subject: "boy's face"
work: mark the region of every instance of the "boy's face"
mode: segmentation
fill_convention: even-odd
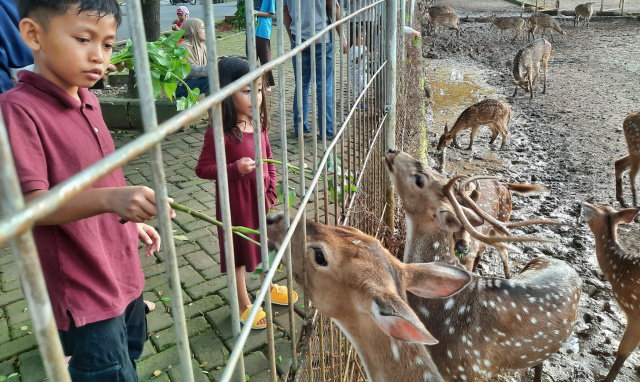
[[[78,98],[77,91],[79,87],[87,88],[91,86],[102,77],[108,67],[112,52],[112,47],[115,41],[117,27],[115,19],[111,14],[99,18],[96,11],[84,11],[78,14],[76,6],[72,6],[65,14],[57,16],[51,18],[46,26],[39,23],[34,19],[26,18],[21,21],[20,26],[22,37],[34,52],[34,71],[57,85],[74,97]]]

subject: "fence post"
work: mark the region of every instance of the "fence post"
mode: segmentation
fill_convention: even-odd
[[[388,0],[386,4],[386,29],[387,37],[386,41],[387,61],[387,69],[386,82],[385,86],[387,91],[386,107],[388,113],[386,131],[386,144],[387,148],[395,148],[396,114],[396,79],[397,57],[397,0]],[[385,200],[388,205],[384,218],[385,222],[393,233],[394,221],[394,190],[389,176],[387,175],[385,191]]]

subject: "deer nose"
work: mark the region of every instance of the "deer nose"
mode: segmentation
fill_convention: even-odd
[[[467,241],[463,240],[459,240],[455,242],[454,248],[457,254],[458,253],[465,254],[468,249],[469,245]]]
[[[386,152],[386,154],[396,154],[400,152],[399,150],[393,148],[389,148]]]

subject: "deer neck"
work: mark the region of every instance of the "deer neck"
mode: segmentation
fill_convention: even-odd
[[[451,234],[440,229],[432,219],[426,219],[406,214],[406,227],[407,233],[403,261],[406,263],[423,263],[436,261],[454,265],[460,266],[459,261],[451,254],[452,242]]]
[[[617,226],[614,224],[605,224],[599,235],[594,235],[596,243],[596,251],[598,262],[603,272],[606,277],[620,272],[620,270],[615,268],[621,263],[617,260],[627,256],[626,252],[619,244],[617,234]]]
[[[390,382],[423,381],[444,382],[431,358],[425,345],[396,340],[380,330],[369,314],[358,320],[351,319],[340,321],[334,318],[334,322],[346,335],[354,346],[362,361],[370,381],[375,382]]]

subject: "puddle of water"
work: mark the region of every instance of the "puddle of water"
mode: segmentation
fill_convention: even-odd
[[[445,123],[452,127],[459,115],[468,107],[486,98],[503,98],[497,96],[496,91],[483,80],[483,71],[471,66],[463,66],[445,62],[441,62],[435,71],[430,72],[430,80],[433,96],[433,124],[431,130],[436,132],[438,137],[444,130]],[[473,159],[469,161],[446,161],[447,172],[452,171],[462,174],[481,173],[489,169],[502,170],[505,165],[503,160],[497,151],[484,151],[479,154],[481,160]],[[464,131],[458,137],[459,144],[464,148],[468,143],[470,131]],[[482,126],[475,139],[485,139],[490,130],[488,126]],[[426,156],[428,143],[426,131],[425,132],[423,155]]]

